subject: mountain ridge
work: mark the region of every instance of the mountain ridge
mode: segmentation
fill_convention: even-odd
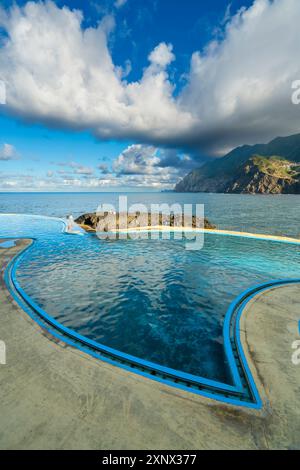
[[[236,148],[223,157],[206,163],[201,167],[190,173],[177,184],[175,188],[175,192],[204,192],[227,193],[272,194],[300,194],[300,134],[296,134],[288,137],[276,137],[267,144],[245,145]]]

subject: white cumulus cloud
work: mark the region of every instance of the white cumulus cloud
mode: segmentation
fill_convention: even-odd
[[[145,146],[140,144],[138,145],[131,145],[120,154],[113,164],[113,169],[117,174],[128,175],[145,175],[153,173],[153,168],[158,164],[160,160],[157,155],[157,149],[151,146]]]
[[[149,65],[142,73],[139,81],[129,82],[125,79],[130,69],[129,57],[125,64],[114,64],[108,45],[108,39],[116,26],[112,16],[105,17],[97,27],[83,28],[81,12],[65,7],[59,8],[52,2],[29,2],[23,7],[15,6],[8,11],[2,9],[0,13],[0,25],[8,35],[2,40],[0,51],[0,79],[6,83],[6,100],[9,111],[17,116],[53,127],[89,131],[100,138],[133,140],[155,146],[159,145],[206,150],[213,153],[221,153],[239,144],[266,141],[280,134],[285,135],[299,131],[300,108],[291,104],[291,83],[300,77],[299,42],[300,0],[255,0],[251,7],[242,9],[231,18],[228,10],[221,39],[212,42],[202,51],[195,51],[191,59],[191,66],[186,75],[188,82],[178,96],[168,68],[176,65],[173,46],[163,42],[148,54]],[[117,0],[116,6],[125,3]]]
[[[147,145],[136,144],[128,147],[114,160],[112,167],[113,171],[123,185],[134,183],[140,186],[157,187],[165,187],[170,188],[176,184],[183,175],[188,171],[195,167],[195,162],[187,155],[182,155],[173,149],[159,149],[155,147]]]
[[[173,87],[169,80],[166,68],[173,58],[170,46],[161,44],[150,57],[150,63],[139,82],[128,83],[120,78],[120,69],[114,65],[107,44],[109,34],[113,26],[112,17],[105,17],[97,28],[82,29],[82,14],[77,11],[71,11],[66,7],[59,9],[51,0],[44,3],[27,3],[22,9],[16,6],[7,13],[2,13],[0,25],[8,32],[8,38],[0,50],[0,75],[7,85],[7,105],[16,115],[48,125],[79,129],[88,129],[101,138],[115,138],[166,139],[180,129],[189,128],[191,121],[189,114],[178,110],[172,95]]]
[[[179,99],[180,105],[192,112],[194,118],[199,120],[199,134],[192,137],[195,142],[221,152],[240,144],[267,141],[279,135],[285,135],[300,132],[300,108],[291,104],[291,86],[296,77],[300,77],[300,64],[298,48],[300,12],[300,2],[296,0],[256,0],[250,8],[243,8],[227,22],[223,40],[211,42],[204,51],[194,53],[191,62],[191,68],[187,86]]]
[[[114,6],[118,9],[125,5],[127,2],[127,0],[116,0],[114,4]]]
[[[4,143],[1,148],[1,145],[0,148],[0,160],[5,161],[13,160],[19,158],[18,153],[14,146],[10,144],[6,143]]]
[[[150,53],[149,57],[149,61],[154,65],[156,65],[162,68],[164,68],[169,65],[169,64],[175,60],[175,57],[172,51],[173,51],[173,47],[171,44],[161,43]]]

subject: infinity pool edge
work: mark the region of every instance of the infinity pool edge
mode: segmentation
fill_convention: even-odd
[[[93,356],[129,371],[162,383],[232,405],[258,409],[262,409],[262,403],[240,342],[239,333],[239,324],[242,313],[251,299],[262,292],[284,285],[300,283],[300,279],[282,280],[271,281],[246,290],[235,299],[229,308],[226,315],[223,329],[224,337],[224,349],[230,365],[230,370],[234,380],[235,387],[199,377],[199,385],[205,388],[197,391],[193,384],[188,386],[181,382],[190,379],[190,375],[154,364],[125,354],[120,351],[113,350],[79,335],[74,331],[67,328],[55,320],[33,302],[31,298],[21,289],[16,279],[15,272],[18,262],[27,250],[33,246],[35,239],[26,237],[10,237],[16,240],[21,239],[32,240],[31,244],[18,253],[11,261],[5,272],[6,285],[16,301],[28,314],[44,328],[46,323],[46,328],[52,335]],[[236,342],[237,351],[248,382],[254,402],[247,402],[237,397],[243,391],[232,348],[232,341]],[[240,232],[230,232],[205,230],[205,232],[229,236],[237,236],[248,238]],[[238,314],[235,320],[234,335],[232,339],[229,334],[235,314]],[[63,223],[63,233],[67,225],[63,219],[48,217],[44,216],[43,218],[57,220]],[[277,236],[275,240],[263,238],[268,241],[279,241]],[[283,238],[281,243],[291,243]],[[254,233],[252,238],[261,238]],[[108,352],[113,358],[105,357]],[[117,351],[119,358],[113,357]],[[171,373],[172,380],[166,378]],[[162,377],[154,376],[158,372]],[[295,238],[295,243],[300,244]],[[131,359],[135,364],[130,364]],[[129,360],[130,365],[125,365]],[[119,360],[125,360],[125,364]],[[147,371],[143,370],[146,365]],[[140,366],[141,370],[135,368]],[[233,393],[235,397],[231,398]]]

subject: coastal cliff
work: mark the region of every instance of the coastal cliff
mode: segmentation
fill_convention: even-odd
[[[175,192],[201,192],[224,193],[269,194],[300,194],[300,134],[284,138],[278,138],[267,144],[240,147],[234,150],[224,157],[220,159],[216,159],[207,163],[200,168],[187,175],[183,180],[179,182],[175,188]]]

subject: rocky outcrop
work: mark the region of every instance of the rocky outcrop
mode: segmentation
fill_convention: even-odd
[[[126,225],[126,216],[127,218],[127,227],[131,229],[138,227],[162,226],[167,227],[182,227],[182,216],[177,214],[172,214],[169,216],[158,213],[154,220],[152,214],[119,214],[107,213],[103,215],[99,215],[95,213],[87,213],[77,218],[75,222],[87,231],[107,231],[115,229],[124,229],[124,219]],[[192,217],[192,228],[203,227],[203,220],[194,216]],[[209,229],[217,228],[205,218],[204,221],[204,228]],[[186,226],[190,226],[191,224],[187,222]]]
[[[300,194],[300,183],[299,174],[297,169],[298,167],[285,160],[274,157],[269,159],[262,157],[256,156],[253,157],[243,166],[234,179],[227,184],[224,192],[231,193],[264,194]]]

